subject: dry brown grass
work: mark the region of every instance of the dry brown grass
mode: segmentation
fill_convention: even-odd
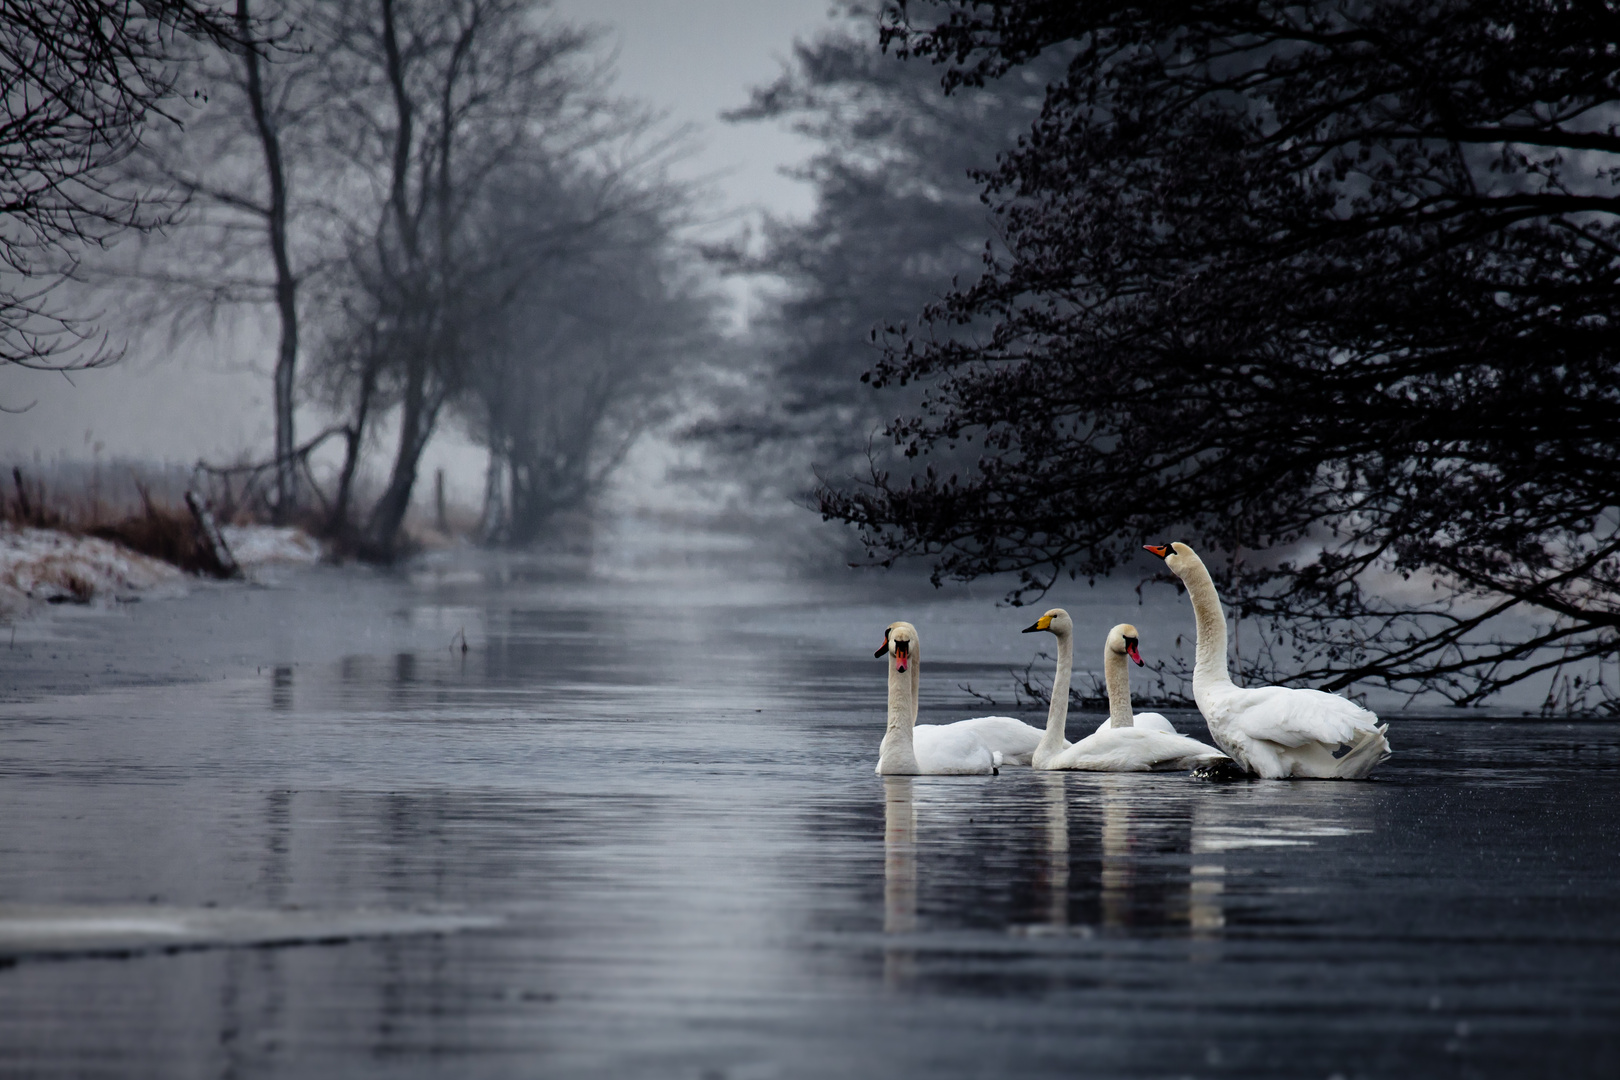
[[[153,498],[149,488],[138,479],[131,478],[140,499],[140,507],[132,513],[117,505],[111,513],[99,498],[55,498],[42,481],[28,479],[19,467],[12,468],[13,494],[0,505],[4,520],[17,527],[47,528],[75,535],[85,535],[112,541],[139,553],[168,563],[186,571],[213,576],[227,576],[211,547],[203,541],[195,520],[187,506]]]

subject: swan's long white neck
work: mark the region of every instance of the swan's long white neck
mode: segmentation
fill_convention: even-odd
[[[909,661],[910,716],[913,727],[918,719],[920,698],[920,650],[918,641],[912,640]]]
[[[1034,754],[1034,760],[1043,760],[1064,750],[1065,735],[1072,671],[1072,632],[1054,632],[1057,642],[1057,666],[1051,693],[1047,724],[1043,737]]]
[[[1129,672],[1126,655],[1112,649],[1105,642],[1103,663],[1109,706],[1109,728],[1126,728],[1135,726],[1129,684]]]
[[[1182,555],[1181,559],[1190,564],[1181,575],[1194,609],[1197,635],[1194,675],[1195,696],[1200,686],[1232,682],[1228,668],[1226,618],[1214,584],[1205,566],[1196,555]]]
[[[918,659],[914,643],[908,672],[898,671],[892,652],[887,658],[888,680],[887,730],[880,747],[879,771],[885,773],[914,774],[919,771],[912,739],[917,707],[915,690],[917,681]]]

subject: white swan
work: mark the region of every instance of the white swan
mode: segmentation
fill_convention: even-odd
[[[1069,687],[1072,669],[1072,620],[1063,609],[1052,609],[1025,632],[1044,630],[1058,637],[1058,659],[1046,731],[1033,756],[1033,768],[1116,772],[1181,770],[1225,760],[1225,756],[1207,745],[1173,732],[1133,726],[1126,657],[1142,663],[1137,650],[1138,631],[1130,624],[1119,624],[1110,631],[1104,645],[1104,674],[1109,696],[1110,716],[1106,727],[1068,747],[1063,737],[1067,716]]]
[[[1342,697],[1317,690],[1276,687],[1237,688],[1228,671],[1226,619],[1217,592],[1205,565],[1190,547],[1180,542],[1144,547],[1162,558],[1185,585],[1195,613],[1197,641],[1193,681],[1194,697],[1217,745],[1246,770],[1267,779],[1296,778],[1363,778],[1392,753],[1385,737],[1387,725],[1379,725],[1377,715]],[[1334,753],[1342,747],[1348,747],[1339,757]]]
[[[1058,693],[1058,682],[1062,685],[1061,693],[1066,702],[1072,673],[1072,620],[1064,609],[1055,608],[1050,610],[1032,625],[1024,629],[1022,633],[1042,631],[1050,632],[1059,639],[1059,653],[1056,678],[1053,686],[1054,698]],[[1160,713],[1134,714],[1132,726],[1174,734],[1179,734],[1172,723]],[[1106,718],[1094,729],[1099,733],[1111,727],[1111,718]],[[1141,661],[1132,644],[1131,656],[1140,665]],[[1071,746],[1065,738],[1062,747]]]
[[[1029,765],[1035,749],[1042,737],[1042,730],[1015,718],[1003,716],[987,716],[958,721],[948,725],[937,725],[974,733],[987,747],[1001,755],[1000,765]],[[912,701],[911,714],[914,726],[918,715],[918,682],[920,666],[919,648],[914,628],[912,626],[909,663]],[[882,656],[888,645],[888,635],[886,631],[885,646],[874,655]]]
[[[883,739],[875,771],[880,775],[957,774],[993,774],[1001,762],[1001,755],[990,748],[975,732],[960,723],[945,725],[915,725],[917,683],[917,631],[909,622],[894,622],[886,629],[884,645],[873,655],[891,657],[888,667],[887,731]]]

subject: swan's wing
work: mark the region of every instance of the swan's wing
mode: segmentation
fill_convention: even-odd
[[[943,727],[964,729],[971,732],[993,751],[999,751],[1009,763],[1026,764],[1041,740],[1043,731],[1015,718],[1000,716],[987,716],[960,721]]]
[[[1185,736],[1133,727],[1107,730],[1084,738],[1059,756],[1053,768],[1099,771],[1147,771],[1170,768],[1189,768],[1196,764],[1225,759],[1225,755],[1214,748]]]
[[[993,751],[973,732],[956,724],[946,725],[917,725],[913,732],[913,749],[921,772],[925,774],[989,774],[996,766]]]
[[[1228,724],[1250,738],[1261,739],[1289,748],[1318,743],[1333,746],[1353,743],[1378,726],[1375,714],[1338,695],[1315,690],[1278,687],[1265,687],[1242,691]]]
[[[1170,720],[1158,713],[1134,713],[1133,725],[1140,729],[1161,731],[1170,734],[1175,735],[1179,733]]]
[[[1154,730],[1172,734],[1179,734],[1169,720],[1159,713],[1136,713],[1133,717],[1133,727],[1145,730]],[[1105,718],[1097,728],[1095,733],[1100,733],[1108,729],[1111,722]]]

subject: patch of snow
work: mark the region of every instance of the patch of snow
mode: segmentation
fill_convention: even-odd
[[[162,585],[176,585],[185,577],[177,567],[132,551],[110,541],[47,529],[0,526],[0,613],[10,615],[34,602],[111,603]]]
[[[227,526],[221,528],[226,543],[238,564],[245,568],[272,563],[309,565],[319,562],[323,558],[324,552],[319,542],[297,528],[253,525],[243,526]]]

